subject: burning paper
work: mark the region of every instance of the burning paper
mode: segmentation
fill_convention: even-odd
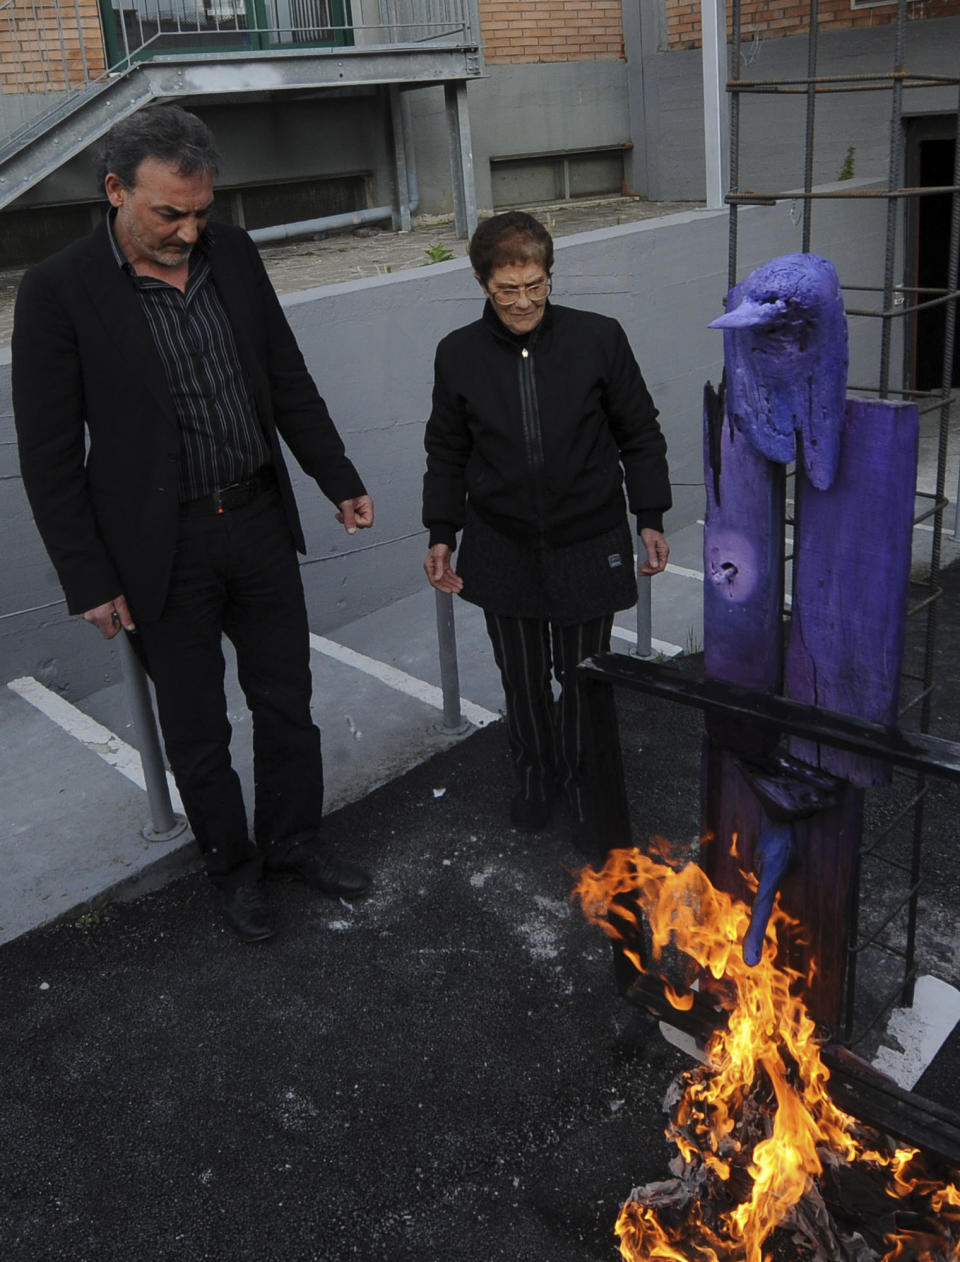
[[[826,1090],[829,1073],[800,993],[805,978],[776,966],[778,934],[796,927],[776,902],[755,968],[744,963],[741,945],[750,920],[750,909],[714,888],[700,868],[691,863],[677,870],[632,849],[612,851],[602,871],[582,870],[575,892],[588,919],[601,926],[640,971],[645,971],[644,925],[650,939],[650,967],[661,967],[668,945],[681,952],[691,973],[703,978],[727,1011],[727,1025],[712,1036],[706,1047],[706,1064],[684,1073],[666,1102],[670,1118],[666,1136],[678,1148],[670,1179],[633,1190],[616,1223],[621,1256],[631,1262],[769,1262],[775,1255],[764,1250],[776,1228],[799,1249],[784,1257],[826,1262],[960,1262],[960,1173],[951,1171],[945,1181],[931,1176],[916,1149],[900,1148],[837,1107]],[[678,1009],[690,1005],[682,987],[666,986],[667,997]],[[849,1212],[850,1205],[870,1207],[868,1213]]]

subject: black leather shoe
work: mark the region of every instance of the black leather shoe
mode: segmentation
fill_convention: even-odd
[[[290,874],[322,893],[330,896],[351,899],[360,897],[367,892],[372,882],[372,875],[360,866],[333,856],[320,844],[302,844],[292,848],[280,857],[267,860],[268,871],[275,874]]]
[[[530,833],[540,831],[546,828],[550,821],[552,810],[552,803],[550,799],[530,798],[521,793],[517,793],[511,801],[510,812],[510,821],[518,831]]]
[[[247,883],[221,892],[223,923],[242,941],[259,941],[272,937],[276,930],[275,917],[266,904],[259,885]]]

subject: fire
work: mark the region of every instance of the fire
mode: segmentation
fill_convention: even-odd
[[[819,1182],[826,1166],[857,1165],[895,1201],[908,1196],[923,1202],[922,1229],[889,1234],[884,1240],[885,1253],[857,1253],[880,1262],[960,1262],[960,1179],[943,1184],[930,1178],[913,1148],[898,1149],[834,1104],[826,1088],[830,1073],[821,1059],[815,1028],[799,993],[806,978],[777,964],[778,938],[797,926],[775,903],[758,966],[744,963],[740,945],[750,921],[750,909],[715,888],[694,863],[677,870],[634,849],[612,851],[601,871],[582,870],[575,891],[586,916],[617,941],[639,971],[644,971],[642,936],[644,919],[652,942],[650,967],[664,967],[664,951],[671,945],[687,958],[689,972],[710,979],[728,1014],[727,1026],[716,1031],[706,1046],[706,1065],[685,1073],[666,1134],[680,1154],[670,1165],[677,1178],[633,1191],[616,1222],[621,1257],[629,1262],[771,1262],[763,1247],[776,1227],[802,1228],[806,1205],[822,1203]],[[690,1008],[694,996],[667,983],[665,993],[675,1008]],[[657,852],[666,855],[669,849],[658,839]]]

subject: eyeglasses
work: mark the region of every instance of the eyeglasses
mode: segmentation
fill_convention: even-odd
[[[552,289],[552,279],[547,278],[529,285],[525,285],[504,287],[496,290],[487,290],[488,294],[497,305],[503,307],[508,307],[517,303],[523,294],[532,302],[537,305],[545,302]]]

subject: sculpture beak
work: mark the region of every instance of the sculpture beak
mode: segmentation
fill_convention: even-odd
[[[747,299],[731,310],[711,322],[707,327],[723,329],[756,328],[767,328],[781,321],[786,311],[786,304],[781,300],[770,302],[758,302]]]

